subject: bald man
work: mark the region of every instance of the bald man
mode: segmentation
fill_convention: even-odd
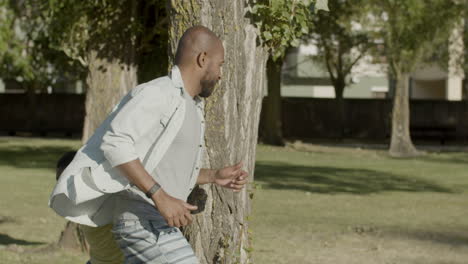
[[[203,98],[211,95],[217,82],[221,79],[221,68],[224,62],[224,50],[221,40],[210,30],[201,26],[195,26],[185,32],[179,42],[174,65],[171,74],[137,86],[125,96],[85,145],[77,153],[75,158],[62,174],[51,196],[50,205],[57,213],[72,221],[89,226],[101,226],[113,222],[112,231],[125,257],[125,263],[198,263],[191,247],[178,228],[190,224],[193,220],[190,212],[198,208],[186,202],[188,196],[196,184],[205,184],[212,183],[239,192],[247,182],[247,172],[242,169],[242,162],[219,169],[201,169],[201,160],[204,147],[204,134],[205,128]]]

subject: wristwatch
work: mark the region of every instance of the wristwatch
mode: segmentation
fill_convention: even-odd
[[[155,192],[161,188],[161,186],[157,183],[155,183],[145,194],[147,198],[151,199],[151,198]]]

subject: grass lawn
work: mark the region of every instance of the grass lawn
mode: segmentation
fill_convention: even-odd
[[[80,141],[64,140],[13,138],[0,138],[0,175],[1,179],[0,190],[0,263],[16,264],[21,263],[54,264],[77,263],[84,264],[87,257],[80,253],[61,250],[47,250],[48,245],[58,241],[59,236],[65,225],[65,220],[54,213],[47,205],[50,193],[55,183],[55,162],[64,152],[79,148]]]
[[[417,159],[401,160],[388,158],[384,151],[321,147],[310,145],[296,145],[284,148],[279,148],[259,145],[257,153],[256,181],[259,185],[254,195],[251,223],[254,263],[316,263],[320,264],[335,263],[351,264],[356,263],[412,263],[431,264],[468,263],[468,164],[468,153],[432,153]],[[80,143],[75,140],[0,138],[0,263],[85,263],[87,257],[81,253],[47,249],[47,246],[57,241],[65,222],[47,207],[48,198],[55,181],[53,168],[56,160],[63,152],[77,148]]]
[[[378,151],[300,145],[296,147],[279,148],[260,145],[257,152],[256,180],[262,187],[256,193],[253,203],[252,230],[253,234],[255,263],[332,263],[355,264],[380,263],[443,264],[468,263],[468,153],[432,153],[420,158],[403,160],[389,158],[385,151]]]

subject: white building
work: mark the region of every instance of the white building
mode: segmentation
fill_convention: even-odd
[[[462,33],[463,23],[459,23],[461,24],[454,28],[450,40],[449,50],[450,56],[448,66],[446,70],[435,64],[425,65],[420,65],[410,76],[409,92],[412,99],[446,100],[457,101],[462,100],[464,96],[463,89],[463,83],[464,75],[463,70],[456,59],[463,58],[464,49]],[[328,72],[316,62],[312,61],[310,57],[317,54],[318,50],[314,45],[300,45],[297,49],[293,49],[286,57],[285,63],[283,67],[283,81],[281,91],[283,97],[304,97],[327,98],[334,98],[335,94],[334,89],[329,78]],[[351,75],[351,84],[344,91],[344,98],[388,98],[391,94],[391,82],[388,77],[386,64],[378,64],[372,63],[372,58],[369,55],[360,61],[353,69]]]

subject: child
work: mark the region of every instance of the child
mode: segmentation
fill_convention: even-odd
[[[90,259],[87,264],[120,264],[124,262],[124,258],[122,253],[115,241],[112,233],[111,232],[112,226],[113,225],[109,224],[104,226],[98,227],[91,227],[83,225],[79,225],[84,234],[89,245]],[[72,161],[76,153],[75,151],[69,151],[62,155],[62,156],[58,161],[56,165],[56,179],[58,180],[60,176],[65,169]]]

